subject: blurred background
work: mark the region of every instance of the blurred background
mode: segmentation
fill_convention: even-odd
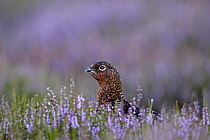
[[[16,1],[9,0],[5,1],[0,1],[0,94],[5,95],[8,100],[12,101],[12,94],[15,93],[21,95],[27,94],[33,96],[36,94],[47,94],[46,87],[50,86],[58,95],[61,85],[69,87],[71,77],[75,82],[75,90],[74,94],[82,94],[86,96],[87,100],[95,100],[98,84],[90,75],[84,73],[85,68],[89,66],[96,61],[101,60],[106,60],[112,63],[120,72],[123,85],[123,92],[129,101],[137,94],[137,83],[140,79],[143,90],[143,98],[140,105],[148,106],[148,100],[154,98],[154,109],[159,110],[163,105],[169,110],[177,100],[181,106],[184,102],[189,103],[193,100],[197,99],[202,102],[204,96],[209,103],[210,101],[210,69],[210,3],[206,1],[175,1],[171,2],[163,1],[135,1],[131,2],[125,1],[67,1],[43,1],[39,0],[35,1],[22,0]]]

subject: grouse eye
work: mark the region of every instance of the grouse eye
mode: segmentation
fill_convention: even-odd
[[[102,71],[106,70],[106,66],[105,65],[101,65],[99,68],[100,71]]]

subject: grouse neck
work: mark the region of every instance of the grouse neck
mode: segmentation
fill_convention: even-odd
[[[104,83],[102,84],[98,84],[100,85],[99,90],[107,91],[108,93],[108,91],[114,93],[118,93],[122,92],[122,88],[121,83],[109,84]]]
[[[100,104],[105,104],[103,103],[108,104],[106,103],[114,105],[117,103],[121,103],[120,102],[125,100],[124,95],[122,93],[122,89],[120,81],[119,83],[111,84],[106,84],[100,85],[99,90],[97,95],[97,99]]]

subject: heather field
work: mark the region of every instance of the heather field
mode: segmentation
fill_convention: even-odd
[[[154,120],[151,114],[143,108],[140,114],[141,118],[137,118],[131,113],[128,115],[123,114],[121,109],[117,107],[114,111],[109,107],[99,106],[96,102],[92,101],[87,102],[83,95],[73,95],[74,84],[71,80],[70,91],[66,92],[66,87],[62,86],[58,96],[48,87],[47,89],[48,93],[41,97],[37,95],[29,99],[25,97],[20,98],[14,94],[14,101],[10,106],[3,96],[1,100],[2,102],[0,106],[0,139],[45,139],[49,140],[60,139],[79,139],[83,140],[90,139],[118,139],[155,140],[153,139],[160,140],[166,139],[171,140],[206,140],[210,139],[210,116],[207,108],[204,103],[204,106],[199,114],[199,109],[198,102],[194,101],[190,104],[184,104],[181,110],[175,105],[171,110],[166,112],[166,110],[162,107],[161,114],[156,121]],[[142,94],[138,98],[133,100],[132,104],[136,104],[141,100]],[[152,110],[152,101],[150,107],[148,110]]]
[[[47,1],[38,0],[34,1],[22,0],[15,1],[3,0],[0,3],[0,112],[0,139],[161,139],[209,139],[209,119],[208,108],[210,108],[210,8],[210,2],[206,0],[176,1],[149,1],[135,0],[131,2],[123,0],[119,1],[99,1],[95,0],[83,1]],[[142,110],[142,119],[137,119],[131,114],[126,116],[120,114],[121,110],[110,111],[109,108],[100,107],[95,103],[98,84],[90,75],[84,72],[86,67],[99,60],[106,60],[113,64],[119,72],[122,82],[123,94],[128,101],[145,109],[148,108],[161,113],[161,119],[153,121],[151,114]]]

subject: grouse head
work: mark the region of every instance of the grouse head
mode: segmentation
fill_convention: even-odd
[[[97,62],[93,64],[89,67],[88,66],[85,70],[85,72],[89,72],[98,82],[100,86],[106,85],[119,84],[121,83],[120,76],[118,72],[112,64],[106,61],[97,61]]]
[[[93,64],[85,69],[85,72],[89,72],[98,82],[100,87],[99,88],[98,94],[97,96],[99,103],[103,104],[104,103],[109,103],[114,104],[117,100],[118,102],[124,100],[124,97],[122,93],[121,81],[120,76],[118,72],[114,66],[110,63],[106,61],[97,61],[97,62]]]

